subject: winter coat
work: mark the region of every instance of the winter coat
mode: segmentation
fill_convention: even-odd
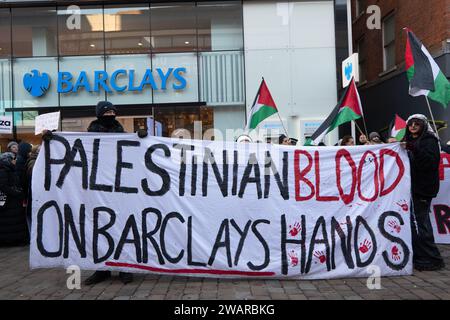
[[[116,120],[113,121],[112,125],[107,125],[102,122],[101,119],[97,119],[93,121],[92,121],[89,126],[87,130],[89,132],[95,132],[116,133],[125,133],[124,129],[120,123]]]
[[[438,194],[440,181],[439,176],[440,152],[438,139],[432,134],[427,131],[424,131],[421,136],[415,139],[408,134],[405,136],[407,144],[408,154],[411,166],[411,177],[412,191],[413,195],[420,196],[424,198],[430,199],[434,198]]]
[[[28,241],[28,230],[25,215],[25,211],[22,204],[24,196],[23,191],[20,185],[19,177],[16,172],[14,164],[4,161],[0,161],[0,191],[6,195],[6,202],[0,209],[0,245],[5,245],[22,244]]]

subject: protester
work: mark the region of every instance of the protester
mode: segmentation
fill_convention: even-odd
[[[16,141],[12,141],[8,143],[7,148],[7,152],[11,152],[15,154],[16,156],[18,152],[18,143]]]
[[[280,134],[279,140],[279,144],[282,145],[292,145],[291,142],[290,138],[283,134],[281,136]]]
[[[350,135],[345,135],[342,139],[340,145],[343,146],[353,146],[355,145],[353,137]]]
[[[24,211],[22,206],[23,194],[20,184],[19,178],[16,172],[16,155],[11,152],[6,152],[0,155],[0,190],[2,194],[2,198],[0,210],[0,245],[24,245],[28,243],[29,239]],[[6,195],[6,201],[4,198]]]
[[[250,143],[252,142],[252,138],[249,136],[245,134],[240,135],[237,139],[236,142],[241,143]]]
[[[99,101],[96,107],[96,113],[97,119],[91,122],[88,128],[88,132],[118,133],[125,133],[123,126],[115,119],[116,115],[117,109],[111,102],[105,101]],[[85,280],[85,285],[90,285],[98,283],[106,280],[111,277],[111,271],[99,271],[101,270],[93,272],[95,273]],[[124,272],[119,272],[119,277],[124,284],[129,283],[133,281],[133,274]]]
[[[382,144],[384,143],[381,138],[381,137],[378,132],[371,132],[369,135],[369,144],[375,145],[378,144]]]
[[[434,240],[433,231],[429,216],[431,200],[438,194],[439,188],[439,175],[440,153],[439,144],[437,136],[429,124],[427,118],[421,114],[416,114],[409,117],[407,121],[407,129],[402,145],[407,149],[410,162],[413,209],[411,222],[413,253],[413,260],[414,268],[420,271],[442,269],[445,265]]]
[[[362,134],[359,137],[359,141],[361,145],[369,145],[370,143],[367,139],[366,135]]]
[[[24,190],[28,192],[26,192],[27,197],[26,200],[27,205],[26,208],[26,215],[28,227],[30,232],[31,232],[32,201],[32,174],[35,163],[40,150],[40,145],[34,145],[30,151],[29,156],[25,165],[24,176],[21,181],[24,181]]]

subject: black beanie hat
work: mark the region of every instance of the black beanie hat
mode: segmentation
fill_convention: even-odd
[[[117,112],[117,108],[110,102],[106,101],[101,101],[97,103],[96,110],[96,115],[98,118],[103,116],[107,111],[112,110],[115,112]]]

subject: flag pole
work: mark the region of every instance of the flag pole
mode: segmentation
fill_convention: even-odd
[[[360,127],[357,125],[356,121],[354,121],[355,124],[357,128],[361,134],[364,134]]]
[[[282,123],[283,128],[287,137],[289,137],[288,133],[280,116],[278,111],[277,110],[277,114],[279,118],[281,123]],[[259,89],[258,88],[258,92],[259,92],[263,82],[265,81],[263,76],[262,79]],[[254,103],[253,101],[253,106],[255,105],[257,97],[258,97],[258,94],[255,98]]]
[[[425,96],[425,98],[427,102],[428,107],[432,120],[433,124],[438,140],[440,140],[438,132],[435,121],[434,116],[432,112],[430,104],[427,96]]]

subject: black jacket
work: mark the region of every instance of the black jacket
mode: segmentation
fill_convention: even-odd
[[[20,183],[19,178],[15,170],[15,166],[10,163],[0,162],[0,191],[6,195],[6,202],[0,209],[0,245],[5,245],[22,244],[28,241],[28,232],[24,209],[22,203],[24,195]]]
[[[411,137],[407,137],[408,153],[410,159],[411,169],[411,173],[412,193],[419,196],[430,199],[436,197],[439,191],[439,175],[440,153],[438,138],[428,132],[424,132],[419,138],[415,139]]]
[[[95,132],[116,133],[125,133],[124,129],[120,123],[116,120],[113,121],[112,125],[106,126],[102,121],[98,119],[97,119],[93,121],[92,121],[89,126],[87,130],[89,131],[87,132]]]

